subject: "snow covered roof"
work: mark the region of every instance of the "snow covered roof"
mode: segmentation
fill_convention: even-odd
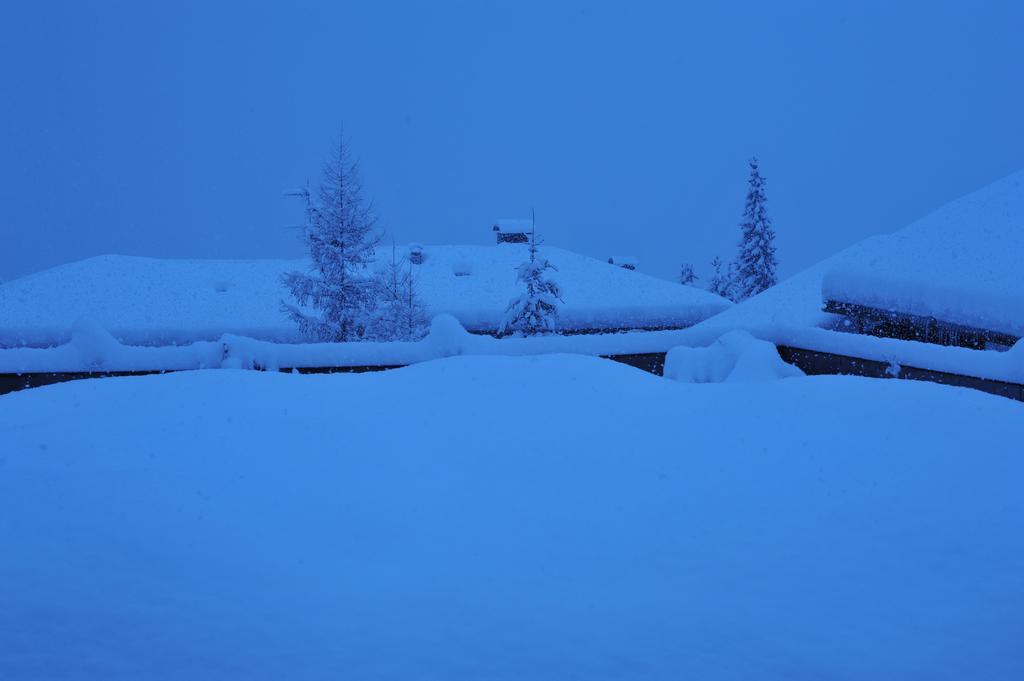
[[[284,342],[302,340],[293,324],[280,307],[287,294],[281,285],[281,273],[306,268],[305,260],[177,260],[108,255],[67,264],[0,285],[0,346],[49,345],[68,341],[73,324],[80,318],[92,319],[124,343],[159,345],[215,339],[226,333]],[[579,330],[686,327],[730,307],[730,302],[707,292],[617,268],[570,251],[544,246],[541,251],[557,268],[565,299],[560,318],[560,328]],[[412,266],[423,299],[432,314],[449,312],[471,331],[496,329],[510,298],[518,292],[515,269],[528,254],[524,245],[493,246],[423,246],[424,263]]]
[[[858,257],[842,259],[827,269],[822,282],[823,299],[935,319],[943,322],[1002,332],[1018,337],[1024,336],[1024,170],[947,205],[890,236],[865,245]]]
[[[1024,171],[1020,171],[985,188],[954,201],[893,234],[872,237],[850,247],[683,334],[697,341],[724,329],[775,326],[804,327],[831,326],[840,318],[822,311],[824,299],[832,297],[912,314],[929,315],[954,323],[973,323],[1024,335]]]
[[[533,227],[532,219],[498,219],[493,227],[494,231],[520,233],[528,233],[532,231]]]
[[[893,234],[869,238],[710,319],[673,335],[684,345],[705,346],[729,331],[742,328],[771,341],[821,351],[994,379],[1017,381],[1024,379],[1024,346],[1010,353],[985,352],[910,341],[842,333],[848,322],[843,317],[822,311],[828,296],[841,296],[847,301],[913,314],[929,315],[951,323],[968,324],[1024,335],[1024,283],[1020,263],[1024,248],[1024,170],[949,204]]]

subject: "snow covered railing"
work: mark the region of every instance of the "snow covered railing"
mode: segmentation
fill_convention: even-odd
[[[500,338],[467,332],[453,316],[445,314],[434,317],[428,336],[418,342],[371,342],[284,344],[260,341],[238,336],[225,336],[221,339],[224,349],[224,357],[218,368],[248,368],[274,370],[344,367],[401,366],[459,355],[488,355],[511,356],[554,354],[580,354],[600,356],[633,356],[664,353],[678,343],[678,330],[577,335],[550,335]]]
[[[908,314],[893,310],[880,309],[831,299],[825,299],[824,312],[845,316],[858,327],[858,333],[876,336],[977,349],[985,349],[993,344],[1006,347],[1012,346],[1022,337],[1018,334],[1011,334],[968,325],[947,322],[933,317]]]
[[[115,372],[169,371],[220,367],[223,357],[223,344],[218,341],[203,341],[187,345],[159,347],[123,345],[99,325],[87,320],[79,320],[72,328],[70,341],[63,345],[47,348],[24,347],[0,349],[0,374],[19,374],[45,372],[85,372],[102,371]]]
[[[798,375],[845,375],[875,378],[916,380],[969,388],[1024,402],[1024,342],[1007,352],[981,351],[870,337],[811,328],[761,328],[754,333],[740,329],[728,331],[710,345],[682,345],[669,351],[664,364],[664,375],[672,379],[691,383],[772,380]]]
[[[774,345],[779,356],[808,375],[847,375],[874,378],[892,378],[930,382],[973,389],[1024,402],[1024,340],[1007,352],[986,351],[838,332],[817,328],[768,327],[752,331],[754,337]],[[666,367],[667,376],[671,367]]]
[[[776,345],[888,363],[894,367],[909,366],[977,378],[1024,384],[1024,342],[1019,342],[1007,352],[977,350],[953,346],[944,346],[914,341],[878,337],[832,331],[818,328],[800,328],[774,327],[752,331],[754,335]]]
[[[783,361],[798,368],[807,375],[835,375],[856,376],[869,378],[898,379],[929,382],[975,390],[1024,402],[1024,384],[994,379],[983,378],[907,365],[902,365],[897,362],[866,359],[853,356],[781,345],[775,347]]]
[[[434,319],[427,337],[417,342],[372,342],[287,344],[256,340],[227,334],[216,341],[203,341],[188,345],[155,347],[124,345],[98,325],[85,321],[76,322],[68,344],[49,348],[18,348],[0,349],[0,375],[13,376],[44,373],[91,374],[153,373],[200,369],[247,369],[270,370],[373,367],[394,367],[458,355],[532,355],[562,353],[637,356],[665,352],[677,342],[674,331],[564,336],[554,335],[525,338],[496,338],[468,333],[451,315],[440,315]]]
[[[694,346],[693,338],[680,330],[582,336],[546,336],[499,339],[467,333],[451,315],[440,315],[433,321],[429,335],[420,342],[279,344],[233,335],[185,346],[151,347],[122,345],[100,327],[84,322],[75,325],[70,344],[47,349],[19,348],[0,350],[0,393],[77,378],[146,374],[199,369],[242,369],[309,372],[358,371],[392,368],[458,355],[507,355],[584,354],[610,358],[659,375],[663,373],[679,380],[702,381],[770,374],[777,377],[788,375],[786,368],[767,361],[758,347],[721,337],[715,344],[721,348]],[[780,357],[809,374],[827,373],[916,379],[969,387],[1024,400],[1024,340],[1007,352],[983,351],[837,332],[816,328],[771,326],[749,331],[749,337],[777,347]]]
[[[681,332],[676,335],[679,347],[669,352],[664,372],[668,377],[691,382],[715,382],[727,380],[745,380],[745,376],[758,374],[780,377],[786,375],[783,367],[768,361],[762,348],[758,348],[741,337],[753,338],[770,347],[785,361],[809,375],[839,375],[916,380],[970,388],[1018,400],[1024,401],[1024,341],[1020,341],[1008,351],[980,350],[840,332],[816,327],[771,324],[737,325],[722,324]]]
[[[1020,339],[1024,334],[1024,289],[1016,262],[1020,251],[1011,247],[1008,253],[996,251],[987,252],[974,263],[968,263],[948,254],[960,249],[952,248],[942,252],[943,258],[950,257],[970,275],[947,279],[948,270],[926,260],[911,265],[901,258],[899,268],[894,262],[889,270],[876,264],[868,266],[862,263],[836,267],[826,272],[822,278],[821,293],[827,311],[843,314],[858,312],[870,318],[897,317],[910,326],[924,327],[931,323],[944,325],[954,332],[958,329],[971,331],[984,337],[991,336],[1002,344],[1013,344],[1006,339]],[[1024,242],[1019,226],[1006,231],[1018,242]],[[983,285],[990,276],[995,278],[988,287]],[[1009,256],[1010,260],[1003,262],[1003,256]]]

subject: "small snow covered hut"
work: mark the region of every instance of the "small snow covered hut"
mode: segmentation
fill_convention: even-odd
[[[621,255],[617,255],[608,257],[608,263],[628,270],[636,270],[638,266],[638,260],[635,256]]]
[[[492,228],[496,235],[497,244],[510,243],[528,243],[530,234],[533,228],[533,224],[531,220],[525,219],[501,219],[496,222]]]

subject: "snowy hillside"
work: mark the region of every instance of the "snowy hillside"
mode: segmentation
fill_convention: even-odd
[[[0,345],[49,345],[67,342],[74,321],[86,316],[128,343],[157,345],[216,339],[226,333],[287,342],[300,340],[294,324],[281,312],[281,301],[287,295],[280,282],[281,273],[306,267],[305,261],[269,260],[173,260],[118,256],[101,256],[44,271],[0,286]],[[561,326],[568,329],[660,327],[686,327],[731,306],[729,302],[712,294],[633,272],[562,249],[543,247],[543,252],[557,268],[566,303],[561,308]],[[508,244],[500,246],[425,246],[423,264],[412,266],[423,298],[432,314],[449,312],[470,330],[496,329],[510,298],[517,293],[515,269],[526,257],[525,246]]]
[[[598,359],[550,355],[536,358],[454,358],[380,374],[318,376],[222,371],[79,382],[0,397],[0,537],[0,678],[13,680],[308,679],[751,679],[1023,679],[1024,460],[1012,446],[1024,426],[1024,405],[974,392],[919,383],[841,378],[796,378],[758,384],[683,385]],[[518,437],[503,412],[507,404],[531,406],[530,431]]]

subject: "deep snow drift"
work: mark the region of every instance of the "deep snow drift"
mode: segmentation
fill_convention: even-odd
[[[312,376],[225,370],[75,382],[0,397],[0,679],[572,679],[1018,679],[1024,677],[1024,459],[1017,444],[1024,429],[1024,405],[974,392],[921,383],[829,377],[689,386],[591,357],[457,357],[379,374]]]

